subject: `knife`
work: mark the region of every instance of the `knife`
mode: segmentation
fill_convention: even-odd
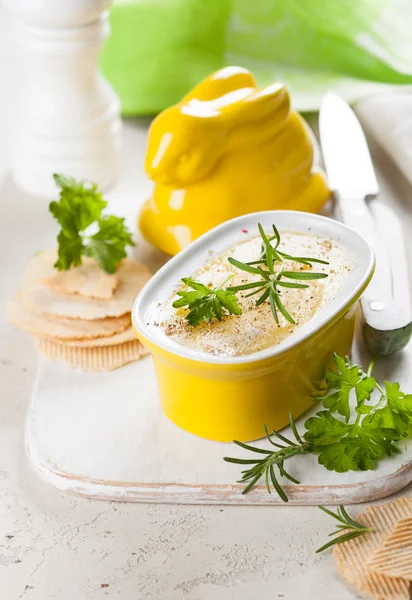
[[[333,92],[329,92],[324,96],[321,106],[319,118],[320,138],[329,185],[334,193],[340,218],[346,224],[363,236],[374,249],[376,262],[375,272],[369,285],[360,300],[365,320],[363,331],[367,345],[374,354],[387,355],[402,349],[408,342],[412,333],[412,311],[406,258],[402,227],[398,217],[390,208],[374,198],[378,195],[379,189],[366,139],[360,124],[355,114],[345,101]]]

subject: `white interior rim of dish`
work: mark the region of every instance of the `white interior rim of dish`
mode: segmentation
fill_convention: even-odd
[[[136,298],[132,311],[132,320],[137,332],[153,344],[181,357],[201,362],[215,364],[233,364],[252,363],[278,355],[292,348],[315,333],[353,302],[367,282],[374,268],[374,253],[367,241],[353,230],[339,222],[324,216],[297,211],[275,210],[248,214],[225,222],[206,233],[167,262],[149,281]],[[289,230],[324,237],[341,244],[354,258],[348,277],[334,299],[320,310],[313,318],[277,345],[248,355],[234,356],[213,355],[206,352],[189,348],[163,335],[152,332],[153,326],[147,324],[145,317],[148,306],[155,302],[167,300],[181,287],[181,278],[192,276],[209,261],[231,247],[258,234],[258,222],[267,230],[275,223],[280,231]],[[248,230],[248,236],[242,230]],[[213,256],[208,252],[213,249]]]

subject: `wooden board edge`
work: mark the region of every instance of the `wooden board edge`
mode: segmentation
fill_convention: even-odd
[[[246,495],[242,495],[243,486],[239,484],[192,484],[166,483],[145,483],[118,481],[106,481],[95,479],[90,479],[61,471],[53,464],[39,460],[26,438],[26,454],[36,473],[46,482],[60,490],[88,498],[109,501],[172,504],[273,505],[313,505],[324,504],[331,505],[363,503],[386,498],[408,485],[412,480],[412,461],[407,462],[394,472],[374,480],[372,486],[367,482],[325,486],[296,484],[283,486],[290,502],[285,503],[275,494],[268,495],[265,485],[258,485]]]

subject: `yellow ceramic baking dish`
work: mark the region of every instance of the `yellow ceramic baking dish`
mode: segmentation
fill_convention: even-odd
[[[138,295],[133,308],[132,318],[138,337],[153,356],[162,408],[167,417],[184,430],[208,439],[222,441],[240,440],[249,441],[262,437],[264,423],[270,428],[280,429],[287,424],[289,412],[296,418],[313,404],[311,395],[317,388],[334,351],[344,355],[350,351],[353,336],[356,304],[371,278],[374,270],[373,251],[365,240],[354,231],[338,222],[322,216],[294,211],[268,211],[243,216],[224,223],[205,234],[172,259],[155,274]],[[191,276],[210,259],[210,250],[218,254],[247,238],[247,232],[255,236],[259,221],[268,231],[274,222],[280,231],[285,230],[316,234],[336,241],[346,249],[351,257],[350,272],[342,287],[333,300],[316,314],[314,318],[278,345],[246,356],[229,357],[212,355],[185,347],[170,339],[152,321],[153,308],[159,301],[168,299],[176,290],[182,277]]]

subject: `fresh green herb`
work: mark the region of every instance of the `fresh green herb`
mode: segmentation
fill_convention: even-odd
[[[385,381],[385,392],[377,383],[377,387],[381,393],[380,401],[373,407],[364,407],[367,414],[363,421],[364,425],[373,428],[377,428],[394,429],[403,437],[407,436],[409,427],[412,421],[412,394],[405,395],[400,389],[399,383],[390,383]]]
[[[275,321],[279,323],[278,311],[293,325],[295,321],[286,308],[281,298],[281,288],[289,288],[302,289],[310,287],[306,284],[299,283],[295,281],[313,280],[325,278],[329,275],[325,273],[317,273],[305,270],[293,271],[284,271],[284,260],[293,261],[312,268],[312,263],[330,264],[325,260],[307,257],[293,257],[279,250],[279,246],[281,239],[277,228],[273,225],[274,236],[268,238],[265,233],[261,224],[257,224],[262,240],[262,248],[261,257],[256,261],[245,263],[239,261],[231,257],[227,260],[235,267],[251,274],[258,275],[261,279],[241,285],[230,287],[222,290],[220,285],[216,290],[212,290],[189,278],[181,280],[185,282],[193,282],[199,287],[193,288],[193,284],[187,284],[197,291],[197,296],[192,292],[184,292],[188,301],[185,305],[178,300],[172,305],[176,308],[187,306],[191,307],[189,303],[198,302],[194,307],[195,313],[189,312],[186,318],[191,325],[197,325],[204,319],[208,321],[215,317],[220,321],[223,315],[220,304],[231,314],[237,315],[242,313],[234,296],[240,291],[254,290],[244,297],[249,297],[260,293],[256,306],[269,302]],[[219,290],[220,298],[207,298],[213,293]],[[222,295],[226,296],[226,307],[222,301]],[[203,308],[203,304],[214,308]],[[235,308],[233,311],[228,305]],[[275,240],[275,245],[270,243]],[[184,296],[179,291],[179,295]],[[206,303],[202,301],[208,299]]]
[[[336,530],[329,534],[329,536],[334,536],[341,534],[328,542],[315,551],[319,553],[334,545],[342,543],[368,533],[375,531],[375,528],[366,527],[351,518],[346,511],[343,505],[340,505],[336,513],[322,506],[318,506],[322,511],[331,516],[340,523],[336,526]]]
[[[266,438],[278,449],[273,451],[254,447],[235,441],[237,445],[254,452],[265,454],[263,459],[223,458],[228,462],[240,464],[253,464],[254,466],[242,472],[241,482],[248,482],[243,492],[248,492],[265,475],[267,488],[270,475],[274,487],[284,501],[286,494],[279,491],[279,483],[271,477],[273,467],[277,466],[281,475],[293,480],[284,468],[284,461],[299,454],[318,454],[318,462],[329,470],[339,472],[374,469],[377,461],[401,452],[395,444],[408,435],[408,431],[412,424],[412,394],[403,394],[398,383],[385,382],[385,391],[371,375],[375,361],[371,362],[366,372],[360,367],[351,363],[348,357],[343,358],[334,354],[335,371],[327,370],[324,394],[315,398],[322,400],[326,410],[319,411],[305,422],[305,432],[300,436],[291,414],[289,418],[294,438],[294,442],[274,430],[270,436],[265,425]],[[381,394],[379,401],[373,405],[367,403],[371,401],[373,392]],[[272,440],[272,436],[281,440],[286,445],[282,446]],[[354,406],[352,412],[350,405],[351,391],[354,398]],[[335,412],[343,416],[345,420],[334,417]]]
[[[127,254],[125,249],[128,245],[133,246],[132,236],[124,223],[124,219],[115,216],[103,215],[102,212],[107,205],[98,189],[97,185],[86,181],[77,181],[73,178],[58,174],[54,174],[54,179],[60,190],[60,199],[50,203],[49,210],[60,225],[61,229],[58,235],[58,259],[54,266],[59,270],[67,270],[82,263],[82,256],[93,257],[107,274],[115,272],[118,264]],[[91,226],[95,228],[94,234],[90,230]]]
[[[335,354],[334,359],[336,370],[328,369],[325,378],[325,387],[321,390],[321,394],[314,397],[317,401],[323,401],[323,406],[333,412],[337,412],[344,417],[347,422],[350,416],[350,410],[349,399],[351,391],[355,390],[358,406],[362,405],[365,400],[369,400],[371,394],[377,383],[368,373],[364,373],[357,365],[352,366],[347,356],[343,358]]]
[[[394,429],[384,428],[371,428],[365,423],[359,421],[360,413],[357,414],[356,421],[352,424],[342,422],[335,418],[327,411],[320,411],[313,417],[307,420],[305,424],[306,429],[305,438],[313,447],[313,451],[318,454],[318,462],[329,470],[339,472],[362,470],[362,471],[374,469],[376,461],[380,460],[386,456],[400,453],[399,449],[392,443],[400,440],[401,435]]]
[[[267,237],[261,224],[257,224],[262,240],[262,252],[259,260],[246,263],[241,262],[231,257],[227,260],[234,266],[243,271],[260,276],[260,279],[253,282],[228,288],[234,292],[254,289],[246,297],[261,294],[255,304],[258,306],[264,302],[269,301],[275,322],[279,323],[279,312],[293,325],[295,321],[287,310],[281,298],[281,288],[307,288],[308,284],[294,283],[300,280],[313,280],[325,278],[327,274],[308,271],[284,271],[284,261],[289,260],[311,267],[313,262],[324,264],[329,264],[319,259],[315,259],[308,257],[293,257],[280,251],[279,246],[281,239],[277,228],[273,225],[274,236],[270,238]],[[270,244],[275,239],[275,245]],[[293,281],[283,281],[288,279]]]
[[[245,465],[251,464],[255,466],[242,471],[242,477],[239,483],[248,483],[241,494],[246,494],[264,475],[267,491],[271,495],[271,484],[275,490],[284,502],[288,502],[288,498],[276,478],[275,467],[279,470],[279,474],[284,477],[295,483],[299,483],[299,481],[292,477],[284,468],[284,461],[298,454],[304,454],[312,451],[309,444],[300,438],[292,417],[290,414],[290,423],[296,442],[291,440],[274,430],[269,434],[266,426],[264,427],[266,436],[270,444],[278,449],[273,451],[255,447],[249,445],[235,440],[234,443],[240,447],[258,454],[264,455],[264,458],[246,459],[224,457],[225,461],[231,463]],[[273,441],[271,435],[277,438],[284,443],[282,444]]]
[[[225,314],[241,315],[242,311],[237,302],[235,294],[231,291],[222,287],[234,276],[232,274],[223,281],[221,285],[214,289],[208,287],[201,283],[190,278],[183,278],[182,282],[188,286],[192,291],[188,290],[178,291],[177,295],[181,297],[172,304],[174,308],[188,307],[189,311],[185,318],[187,319],[190,325],[197,325],[204,320],[208,322],[215,318],[220,322]]]

